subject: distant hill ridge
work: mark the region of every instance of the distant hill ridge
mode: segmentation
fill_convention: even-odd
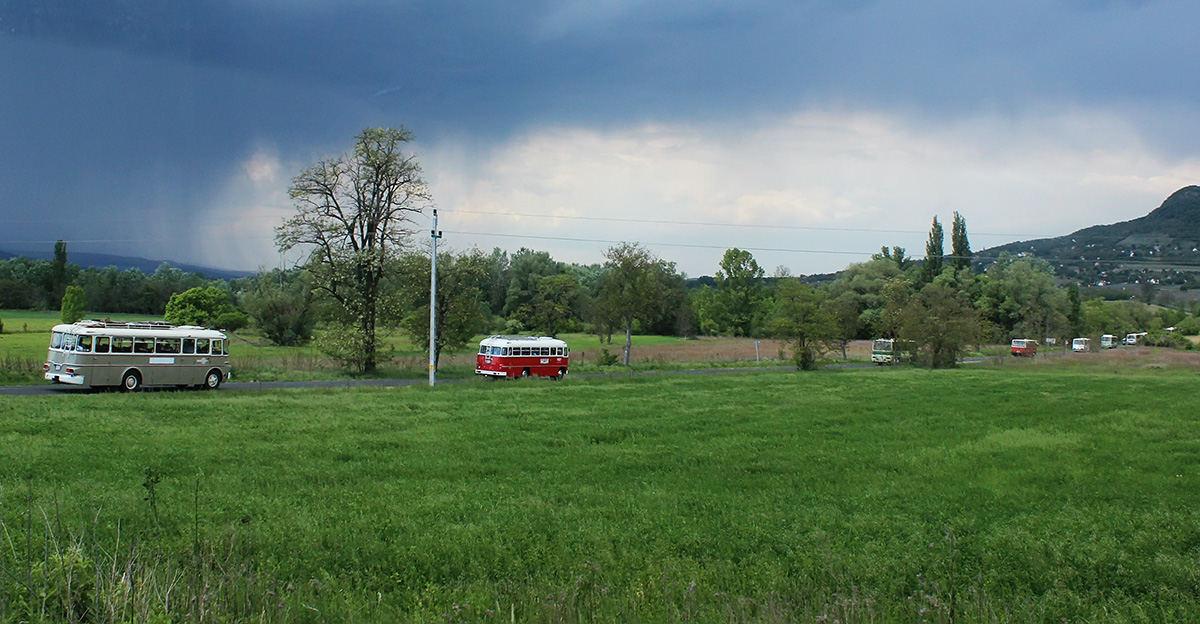
[[[1028,254],[1045,259],[1053,264],[1061,277],[1091,284],[1133,283],[1148,279],[1166,284],[1187,282],[1191,273],[1200,272],[1200,186],[1192,185],[1176,191],[1158,207],[1143,217],[1113,224],[1092,226],[1061,237],[1016,242],[976,252],[981,262],[988,263],[1001,253]]]
[[[172,267],[191,273],[202,274],[205,278],[231,280],[252,275],[254,272],[222,269],[193,264],[172,262],[160,260],[152,260],[144,258],[68,251],[68,262],[84,268],[93,268],[102,269],[113,265],[120,270],[137,269],[147,274],[151,274],[162,264],[166,262]],[[17,253],[0,250],[0,259],[8,260],[21,256],[32,259],[48,260],[53,258],[53,251],[34,251],[30,250]]]

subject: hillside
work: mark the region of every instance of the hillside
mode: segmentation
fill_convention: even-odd
[[[161,265],[165,263],[189,273],[197,273],[211,279],[235,279],[253,274],[251,271],[241,271],[216,268],[186,263],[179,263],[135,257],[93,253],[68,251],[68,262],[84,268],[93,268],[102,269],[113,265],[120,270],[137,269],[147,274],[152,274]],[[37,260],[46,260],[53,259],[53,250],[24,250],[19,252],[0,250],[0,260],[7,260],[21,256]]]
[[[1200,280],[1200,186],[1189,186],[1176,191],[1158,207],[1143,217],[1113,224],[1092,226],[1061,237],[1017,242],[976,252],[978,262],[989,263],[1002,253],[1029,254],[1050,261],[1061,277],[1087,284],[1098,285],[1136,283],[1150,279],[1165,284],[1183,284]]]

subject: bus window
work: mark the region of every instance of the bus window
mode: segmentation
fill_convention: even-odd
[[[226,355],[224,348],[223,340],[217,339],[211,340],[212,355]]]
[[[133,337],[119,336],[112,339],[112,353],[133,353]]]
[[[201,355],[205,355],[209,354],[210,345],[209,344],[209,339],[203,338],[197,338],[196,341],[196,354]]]
[[[111,338],[107,336],[98,336],[95,341],[95,353],[109,353],[110,349],[110,342]]]
[[[140,354],[152,354],[154,351],[154,339],[147,337],[134,337],[134,352]]]
[[[181,345],[181,339],[177,338],[155,338],[155,349],[156,353],[165,354],[176,354],[180,353]]]
[[[503,347],[502,350],[502,355],[507,356],[509,355],[509,347]]]
[[[68,351],[73,350],[76,342],[76,336],[72,334],[64,334],[62,340],[62,349]]]
[[[83,336],[79,336],[76,345],[75,350],[81,352],[90,352],[92,347],[92,337],[85,335]]]
[[[195,352],[196,340],[193,338],[184,338],[182,344],[182,354],[194,354]]]
[[[61,347],[64,338],[64,334],[60,332],[54,332],[52,336],[50,348],[57,349]]]

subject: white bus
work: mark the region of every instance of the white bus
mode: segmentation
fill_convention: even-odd
[[[176,326],[160,321],[131,322],[88,320],[70,324],[60,324],[53,328],[47,361],[44,365],[45,378],[51,382],[93,387],[118,386],[125,391],[135,391],[144,386],[161,385],[215,389],[230,377],[230,359],[227,348],[227,336],[222,332],[195,326]]]

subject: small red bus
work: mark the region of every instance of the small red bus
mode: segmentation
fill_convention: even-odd
[[[1031,357],[1036,355],[1039,341],[1030,339],[1014,339],[1011,343],[1011,354],[1016,357],[1027,356]]]
[[[476,374],[495,378],[502,377],[525,377],[536,376],[560,379],[568,373],[569,348],[564,341],[549,337],[511,336],[493,335],[481,341],[477,357]]]

